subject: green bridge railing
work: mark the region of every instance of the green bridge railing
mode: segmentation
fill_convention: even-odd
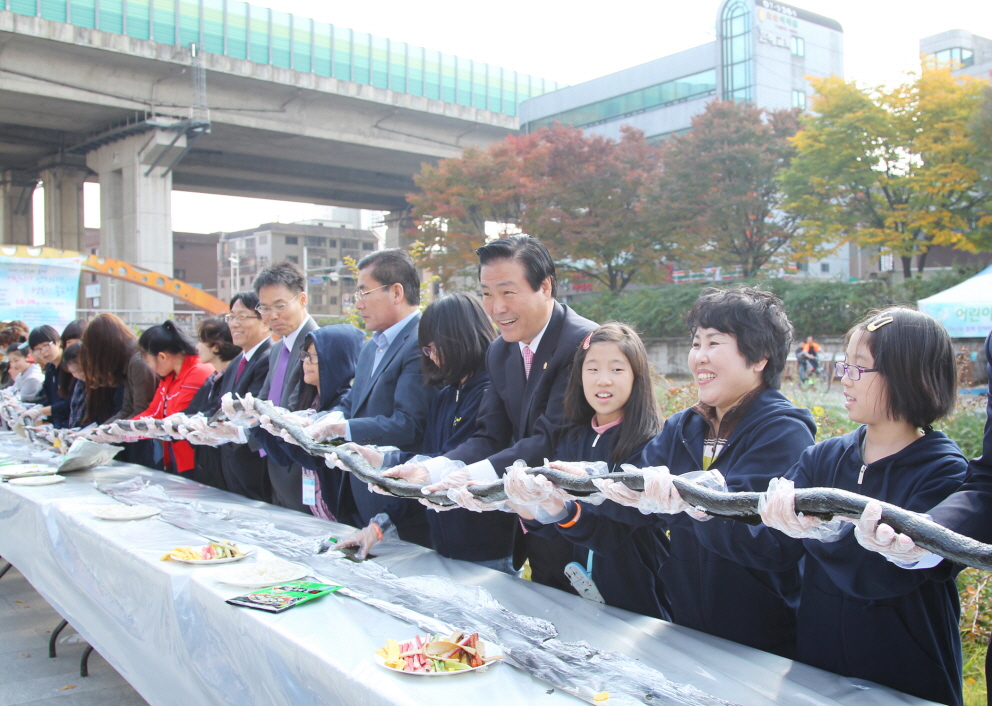
[[[235,0],[0,0],[2,8],[15,13],[182,47],[196,43],[203,51],[386,89],[515,116],[520,101],[560,88],[559,84],[506,69],[354,31]]]

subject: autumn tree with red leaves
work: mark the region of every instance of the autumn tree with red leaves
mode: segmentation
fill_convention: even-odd
[[[431,269],[450,287],[457,276],[473,273],[477,262],[474,250],[486,242],[486,223],[502,224],[503,234],[523,231],[544,241],[563,272],[573,272],[594,280],[613,292],[624,289],[631,281],[649,282],[659,280],[659,262],[672,251],[666,217],[658,210],[643,207],[644,186],[654,178],[659,166],[659,148],[648,143],[640,131],[624,127],[620,142],[558,124],[527,135],[511,136],[485,150],[467,150],[461,158],[444,160],[436,166],[427,165],[415,180],[422,193],[409,196],[423,245],[422,265]]]

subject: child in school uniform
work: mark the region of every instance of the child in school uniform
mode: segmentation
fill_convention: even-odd
[[[812,445],[783,477],[772,481],[761,505],[762,526],[754,527],[719,519],[694,526],[702,544],[744,565],[773,570],[804,563],[797,621],[797,660],[846,676],[866,679],[938,703],[960,705],[962,698],[958,594],[952,577],[904,569],[859,546],[852,525],[836,518],[829,526],[818,518],[797,516],[794,508],[795,488],[826,487],[847,490],[917,512],[926,512],[959,487],[968,465],[957,446],[941,432],[932,430],[932,423],[952,411],[956,392],[953,348],[946,330],[928,314],[897,306],[868,317],[849,332],[845,362],[836,364],[849,417],[862,425],[856,431]],[[654,493],[656,500],[677,512],[678,491],[671,486]]]

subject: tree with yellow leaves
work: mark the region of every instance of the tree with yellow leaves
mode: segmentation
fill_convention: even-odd
[[[812,81],[816,90],[811,113],[803,118],[803,128],[793,139],[797,154],[780,178],[787,197],[784,207],[798,217],[808,236],[878,247],[901,258],[905,277],[912,277],[912,258],[916,256],[918,271],[922,271],[929,248],[936,244],[974,252],[982,244],[983,232],[992,226],[989,210],[992,198],[988,180],[983,178],[973,132],[984,84],[975,78],[952,76],[950,69],[928,68],[908,83],[894,87],[864,90],[835,76]]]

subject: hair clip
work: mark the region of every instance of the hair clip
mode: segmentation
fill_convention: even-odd
[[[586,350],[590,347],[591,343],[592,332],[590,332],[585,338],[581,345],[582,350]]]
[[[18,347],[19,350],[23,350],[28,349],[29,346],[28,341],[24,341],[19,344]]]
[[[866,330],[870,332],[875,332],[880,328],[885,325],[893,322],[894,318],[891,316],[887,316],[883,317],[877,318],[866,325]]]

